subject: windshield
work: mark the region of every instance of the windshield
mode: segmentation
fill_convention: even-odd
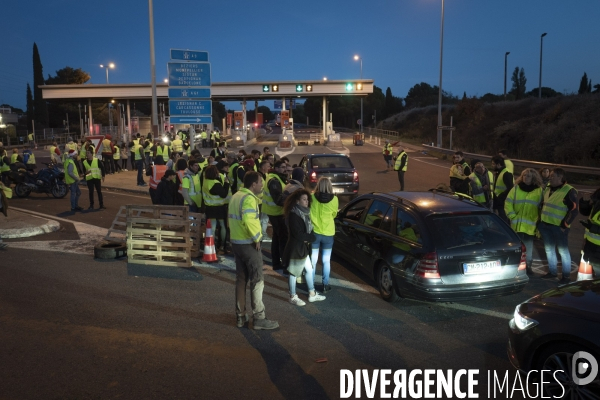
[[[429,220],[433,226],[432,231],[435,237],[435,241],[439,249],[449,249],[479,245],[491,246],[504,244],[515,241],[515,236],[510,227],[493,214],[461,214],[459,215],[440,215],[434,216]]]

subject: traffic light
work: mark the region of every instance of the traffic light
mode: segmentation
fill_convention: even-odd
[[[353,83],[346,83],[345,88],[346,91],[354,91],[355,89],[355,84]]]
[[[269,92],[270,90],[270,86],[268,85],[262,85],[262,91],[265,92]]]
[[[273,85],[271,85],[272,92],[278,92],[279,90],[279,85],[275,84]]]
[[[301,84],[297,84],[296,87],[296,92],[303,92],[303,85]]]
[[[313,88],[312,84],[307,84],[306,87],[306,91],[308,92],[312,92]]]

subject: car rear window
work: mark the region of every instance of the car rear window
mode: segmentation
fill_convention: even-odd
[[[353,168],[353,167],[350,161],[347,157],[332,156],[330,157],[315,157],[311,158],[311,164],[312,168],[316,169],[321,168]]]
[[[478,245],[493,245],[504,244],[515,241],[515,235],[509,226],[504,223],[499,217],[493,214],[453,214],[449,215],[441,215],[430,217],[430,222],[436,245],[440,249],[448,249]]]

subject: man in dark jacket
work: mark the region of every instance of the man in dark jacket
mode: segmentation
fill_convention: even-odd
[[[492,169],[495,175],[494,186],[494,192],[493,209],[496,210],[498,215],[509,225],[510,221],[504,210],[504,204],[508,194],[514,185],[514,175],[508,171],[505,166],[504,161],[501,156],[494,156],[491,160]]]
[[[282,270],[287,266],[282,264],[282,257],[288,237],[287,229],[283,215],[283,192],[284,188],[287,183],[287,176],[286,172],[287,166],[284,161],[280,160],[275,162],[273,172],[267,175],[267,183],[264,190],[262,210],[268,217],[273,229],[272,242],[272,264],[274,270]]]
[[[176,179],[177,175],[176,172],[169,168],[165,173],[158,185],[156,191],[155,197],[158,205],[175,205],[177,201],[175,201],[178,191],[178,187],[176,183]]]

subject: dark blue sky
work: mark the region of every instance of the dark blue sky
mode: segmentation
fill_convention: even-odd
[[[166,68],[170,48],[209,51],[213,82],[281,80],[357,79],[360,74],[360,63],[352,59],[356,53],[363,58],[363,77],[373,79],[384,91],[389,86],[395,96],[404,97],[412,86],[420,82],[438,85],[439,76],[441,0],[300,1],[268,0],[253,2],[233,0],[209,1],[187,0],[154,0],[156,68],[157,81],[167,77]],[[456,95],[481,96],[489,92],[499,94],[503,92],[504,54],[508,50],[508,86],[510,90],[510,75],[515,66],[524,67],[527,78],[527,91],[537,87],[539,77],[540,35],[545,32],[543,55],[543,85],[564,93],[576,92],[582,75],[586,71],[593,84],[600,83],[600,0],[445,0],[443,88]],[[109,72],[110,83],[131,83],[150,82],[148,1],[93,1],[58,0],[46,2],[24,0],[4,2],[2,6],[0,74],[0,102],[25,109],[27,83],[33,84],[32,45],[37,43],[46,76],[66,66],[81,68],[91,75],[90,83],[106,83],[105,70],[99,67],[100,63],[114,62],[117,68]]]

